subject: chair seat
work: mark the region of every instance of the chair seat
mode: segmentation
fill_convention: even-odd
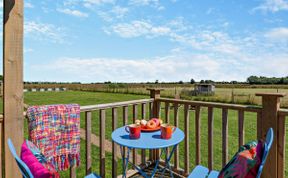
[[[208,178],[218,178],[216,177],[220,174],[219,173],[218,171],[213,171],[215,170],[210,171],[210,172],[209,174],[209,169],[201,165],[197,165],[193,170],[189,176],[187,177],[190,178],[206,178],[208,175]]]
[[[208,178],[217,178],[219,174],[219,173],[220,172],[216,171],[213,170],[209,173]]]
[[[100,176],[95,173],[91,173],[91,174],[85,176],[85,178],[102,178]]]
[[[208,176],[209,170],[209,169],[203,166],[199,165],[197,165],[193,170],[189,176],[187,177],[190,178],[206,178],[207,174]]]

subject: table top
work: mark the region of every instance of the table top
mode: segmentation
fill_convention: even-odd
[[[183,131],[178,128],[176,128],[176,129],[171,138],[171,139],[166,140],[161,138],[161,134],[160,131],[150,132],[141,132],[141,135],[139,139],[131,139],[130,140],[129,135],[130,134],[125,131],[125,126],[117,129],[112,132],[112,140],[116,143],[122,146],[133,148],[142,149],[155,149],[169,147],[178,144],[183,140],[185,136],[183,132]]]

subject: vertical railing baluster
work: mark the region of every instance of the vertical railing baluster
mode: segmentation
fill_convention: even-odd
[[[278,177],[280,178],[284,178],[285,176],[285,142],[286,138],[285,121],[285,117],[284,115],[280,115],[278,119],[278,143],[277,147],[278,151],[277,158],[278,163],[277,167]]]
[[[213,168],[213,129],[214,131],[213,124],[214,121],[213,116],[213,107],[208,107],[208,166],[209,170],[212,170]]]
[[[167,123],[171,122],[170,121],[170,103],[169,102],[165,102],[165,118],[164,122]],[[168,147],[167,149],[166,160],[167,158],[170,153],[170,149]]]
[[[74,165],[70,167],[70,178],[76,178],[76,165]]]
[[[112,142],[112,177],[115,178],[118,176],[117,173],[117,162],[118,164],[117,155],[117,144],[114,142]],[[117,108],[112,108],[112,130],[114,131],[117,127],[118,121],[117,112]]]
[[[3,158],[2,160],[3,152],[3,114],[1,119],[0,117],[1,122],[0,120],[0,178],[2,178],[2,170],[4,166],[3,163]]]
[[[189,157],[190,159],[189,154],[190,154],[189,143],[189,137],[190,139],[189,134],[189,105],[187,104],[185,104],[184,109],[184,127],[185,139],[185,143],[184,156],[185,154],[184,161],[185,166],[184,168],[184,172],[187,176],[189,173],[189,161],[190,163]]]
[[[238,113],[238,143],[239,147],[243,145],[244,143],[244,112],[243,110],[239,110]]]
[[[91,111],[87,111],[86,113],[85,111],[85,127],[86,135],[85,133],[86,145],[86,175],[90,174],[92,170],[91,165],[91,123],[92,113]]]
[[[141,116],[142,118],[140,119],[146,119],[146,103],[142,103],[141,106]],[[146,163],[146,152],[143,148],[141,151],[141,163],[144,164]]]
[[[133,114],[133,123],[135,123],[135,121],[138,117],[138,105],[136,104],[134,104],[132,110],[133,108],[132,114],[133,112],[132,116]],[[135,149],[132,150],[133,160],[132,161],[134,165],[138,164],[137,158],[137,154],[135,153],[137,153]]]
[[[123,106],[123,126],[127,125],[128,121],[128,106]],[[123,156],[126,157],[125,154],[126,156],[126,149],[127,148],[123,147]]]
[[[222,167],[223,167],[227,164],[228,160],[228,110],[227,108],[223,108],[222,111]]]
[[[178,127],[179,119],[178,113],[179,109],[178,106],[179,108],[179,104],[175,102],[174,105],[174,124],[177,128]],[[178,145],[176,149],[175,148],[174,157],[174,169],[177,170],[179,169],[179,150]]]
[[[260,140],[262,136],[262,128],[261,130],[262,126],[262,113],[263,112],[259,111],[257,113],[257,139]]]
[[[200,121],[201,115],[201,110],[200,106],[195,106],[195,128],[196,126],[195,131],[196,131],[195,135],[196,145],[195,144],[196,148],[196,155],[195,164],[198,165],[200,164],[201,160],[201,139],[200,134],[201,134],[200,130],[201,126],[201,119]]]
[[[105,127],[106,113],[105,109],[100,109],[99,113],[100,117],[99,115],[100,121],[100,176],[103,178],[105,178]]]
[[[149,118],[148,119],[152,118],[153,116],[153,112],[151,111],[153,111],[152,107],[153,109],[153,104],[151,101],[149,104]],[[149,160],[154,160],[153,150],[150,149],[149,152]]]

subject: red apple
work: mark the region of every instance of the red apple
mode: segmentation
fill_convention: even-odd
[[[157,127],[160,125],[160,122],[158,118],[152,118],[151,120],[155,122]]]

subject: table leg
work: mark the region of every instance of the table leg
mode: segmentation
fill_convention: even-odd
[[[167,149],[169,148],[164,148],[165,150],[165,156],[166,154],[165,161],[165,167],[164,167],[162,172],[161,173],[161,177],[163,177],[163,175],[168,167],[170,174],[171,177],[174,177],[171,169],[170,162],[171,159],[173,154],[176,149],[178,145],[174,145],[173,149],[172,150],[169,155],[168,157],[167,153],[168,151]]]
[[[129,147],[127,150],[127,157],[125,157],[125,150],[123,146],[120,146],[120,149],[122,150],[120,150],[122,158],[122,171],[123,173],[122,178],[126,178],[127,169],[129,160],[130,153],[131,149]]]
[[[161,157],[165,149],[164,147],[162,150],[161,148],[161,152],[160,155],[156,161],[156,164],[151,175],[151,177],[154,177],[155,174],[158,168],[158,167],[160,160]]]

